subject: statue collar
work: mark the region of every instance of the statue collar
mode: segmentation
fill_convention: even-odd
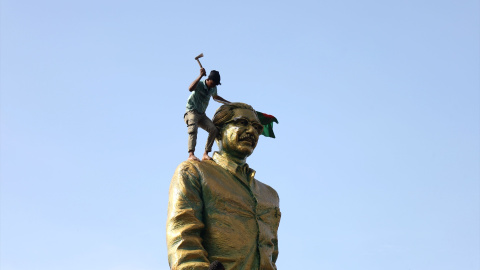
[[[240,175],[245,177],[250,181],[254,178],[256,171],[250,168],[249,167],[247,163],[246,163],[242,165],[239,165],[216,152],[215,151],[212,158],[217,164],[231,173],[236,176]]]

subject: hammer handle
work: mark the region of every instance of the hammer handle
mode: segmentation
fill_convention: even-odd
[[[200,63],[199,59],[196,59],[199,64],[201,68],[203,68],[201,63]]]

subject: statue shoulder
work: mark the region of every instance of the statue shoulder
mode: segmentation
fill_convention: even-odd
[[[188,170],[196,167],[196,164],[194,163],[198,163],[200,162],[196,161],[187,160],[182,162],[177,166],[177,171],[180,170]]]
[[[212,166],[216,166],[216,163],[213,161],[195,161],[188,160],[181,162],[177,167],[174,175],[177,176],[181,175],[189,177],[193,177],[197,178],[201,177],[202,173]]]
[[[256,179],[255,180],[257,183],[257,185],[262,193],[267,195],[271,198],[274,198],[276,206],[277,205],[279,205],[279,196],[276,190],[270,186]]]
[[[174,178],[179,177],[198,177],[200,174],[196,163],[200,163],[197,161],[193,161],[188,160],[181,162],[177,167],[174,174]]]

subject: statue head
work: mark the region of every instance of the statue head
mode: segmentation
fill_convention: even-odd
[[[263,127],[258,118],[254,109],[250,105],[243,103],[228,103],[230,104],[223,105],[217,110],[213,118],[214,125],[218,128],[219,132],[217,137],[217,141],[221,155],[223,153],[238,159],[244,159],[252,154],[257,144],[260,135],[263,131]]]

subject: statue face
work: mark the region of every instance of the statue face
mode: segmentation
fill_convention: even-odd
[[[234,115],[231,120],[229,120],[224,128],[221,136],[222,140],[221,141],[220,150],[225,152],[230,155],[240,158],[244,158],[252,154],[257,144],[259,137],[263,130],[263,127],[260,123],[256,115],[251,109],[234,109]]]

